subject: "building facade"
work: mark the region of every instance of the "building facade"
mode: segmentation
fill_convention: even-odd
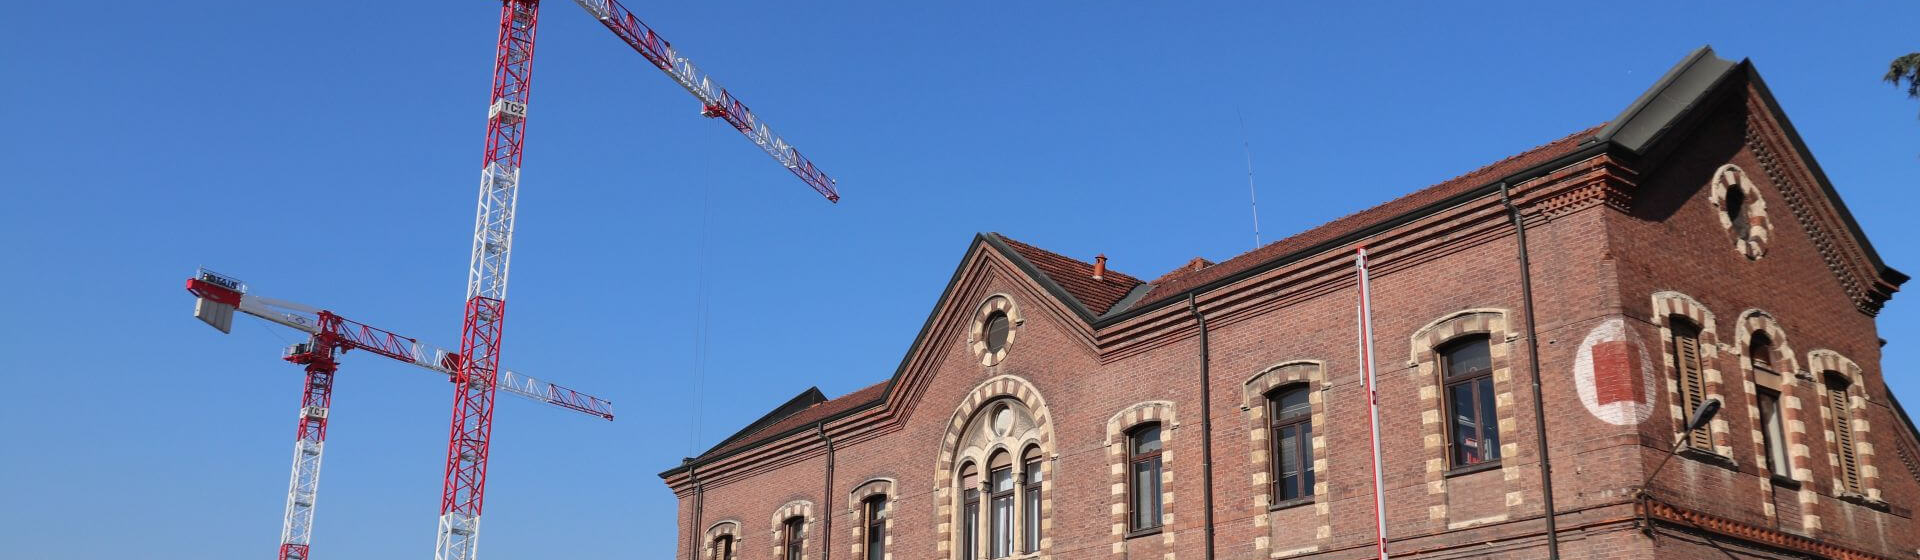
[[[811,389],[712,449],[660,475],[679,497],[679,559],[856,560],[1374,558],[1376,490],[1384,494],[1388,548],[1403,558],[1920,558],[1920,528],[1912,517],[1920,491],[1920,439],[1882,380],[1875,313],[1906,278],[1880,261],[1749,62],[1726,61],[1704,48],[1685,59],[1612,121],[1220,263],[1197,260],[1150,282],[990,233],[977,236],[896,372],[879,384],[831,400]],[[1369,251],[1384,483],[1374,485],[1367,394],[1358,357],[1356,248]],[[1695,406],[1715,398],[1725,405],[1705,427],[1680,434]],[[1679,452],[1646,483],[1677,440]]]

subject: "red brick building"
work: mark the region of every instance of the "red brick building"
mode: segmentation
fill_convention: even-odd
[[[660,475],[679,497],[679,558],[828,560],[1365,558],[1373,555],[1375,529],[1368,410],[1357,353],[1355,249],[1370,252],[1388,534],[1395,558],[1605,558],[1920,558],[1920,440],[1882,380],[1875,313],[1907,277],[1881,262],[1749,62],[1730,62],[1704,49],[1690,55],[1613,120],[1218,264],[1197,260],[1149,282],[990,233],[976,237],[896,373],[879,384],[830,400],[811,389],[700,456]],[[1726,405],[1641,492],[1696,405],[1711,398]]]

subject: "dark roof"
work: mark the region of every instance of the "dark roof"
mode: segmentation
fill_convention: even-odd
[[[740,433],[725,440],[699,457],[704,458],[726,453],[767,438],[762,436],[775,437],[853,409],[861,405],[876,402],[882,394],[887,382],[883,381],[845,395],[828,400],[814,400],[798,410],[790,410],[791,401]],[[818,388],[808,390],[815,395],[820,395]]]
[[[1164,282],[1155,284],[1136,307],[1143,307],[1251,269],[1284,256],[1348,235],[1369,226],[1475,189],[1495,180],[1576,152],[1599,127],[1581,131],[1446,181],[1379,205],[1332,221],[1306,231],[1266,245],[1223,262],[1188,273],[1163,277]]]
[[[1109,268],[1104,272],[1102,281],[1092,279],[1094,265],[1067,257],[1014,240],[997,233],[989,234],[1006,243],[1020,259],[1024,259],[1049,280],[1057,284],[1079,303],[1095,315],[1104,314],[1143,282],[1131,276]]]

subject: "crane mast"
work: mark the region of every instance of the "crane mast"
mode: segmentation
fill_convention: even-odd
[[[469,560],[476,557],[483,503],[498,365],[505,315],[505,302],[517,193],[522,157],[539,4],[538,0],[504,0],[501,9],[479,195],[467,283],[466,298],[452,412],[435,553],[436,560]]]
[[[279,560],[305,560],[309,559],[315,506],[337,364],[336,354],[352,350],[361,350],[452,376],[460,369],[458,355],[388,331],[346,318],[332,312],[297,303],[247,294],[244,282],[203,269],[187,282],[186,289],[197,297],[195,316],[223,332],[230,332],[235,310],[310,334],[308,342],[293,345],[283,356],[286,361],[305,366],[305,377],[298,419],[293,461],[278,554]],[[520,397],[612,420],[612,402],[503,368],[497,372],[501,388]]]

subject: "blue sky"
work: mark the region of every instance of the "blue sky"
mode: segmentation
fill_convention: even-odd
[[[543,9],[505,351],[507,366],[615,399],[622,415],[613,424],[510,398],[499,406],[484,539],[488,558],[666,558],[673,544],[674,500],[655,475],[811,385],[838,396],[891,374],[975,231],[996,231],[1083,259],[1104,251],[1115,269],[1150,278],[1198,255],[1220,261],[1252,247],[1238,113],[1245,115],[1269,242],[1610,118],[1691,48],[1710,43],[1727,58],[1751,57],[1887,262],[1920,273],[1910,222],[1920,155],[1920,104],[1877,80],[1889,59],[1911,51],[1920,4],[1753,8],[1737,3],[1387,5],[1334,9],[1331,3],[892,2],[630,5],[840,181],[843,203],[830,206],[722,124],[697,117],[697,104],[568,1]],[[259,294],[307,302],[441,345],[456,345],[497,8],[486,2],[273,3],[33,2],[12,7],[0,45],[8,186],[0,203],[0,311],[0,443],[0,556],[15,558],[198,558],[261,557],[276,545],[299,385],[298,369],[276,358],[293,333],[245,321],[226,337],[195,322],[181,282],[200,264],[246,279]],[[426,372],[358,353],[346,355],[336,394],[314,553],[327,558],[423,558],[432,548],[451,387]],[[1889,379],[1908,402],[1919,402],[1920,308],[1903,293],[1880,316]],[[704,391],[694,372],[701,262],[712,294]]]

